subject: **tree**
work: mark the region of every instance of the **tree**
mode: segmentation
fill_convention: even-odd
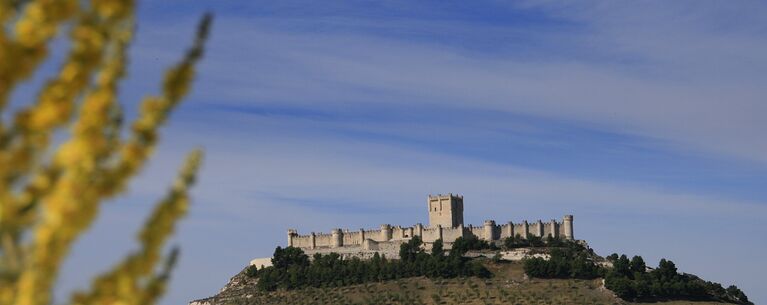
[[[527,242],[530,246],[535,247],[541,247],[545,246],[545,245],[541,237],[533,235],[528,233],[527,238]]]
[[[517,235],[514,236],[510,236],[505,239],[504,240],[503,245],[505,249],[509,250],[517,248],[525,247],[529,247],[529,242],[521,237],[518,233]]]
[[[553,237],[551,234],[548,234],[546,240],[546,246],[549,247],[561,247],[565,246],[565,243],[562,239]]]
[[[210,16],[202,18],[195,42],[184,58],[166,73],[160,94],[144,99],[137,120],[132,122],[127,138],[123,137],[122,112],[117,99],[118,86],[125,73],[127,50],[135,24],[133,1],[124,0],[82,1],[67,0],[59,1],[28,0],[24,1],[0,1],[0,124],[0,304],[46,305],[51,303],[51,293],[59,271],[72,246],[94,221],[103,202],[120,194],[133,177],[143,168],[158,141],[158,130],[188,91],[194,75],[194,66],[201,57],[210,22]],[[188,193],[201,159],[201,152],[195,150],[189,156],[172,188],[159,202],[139,233],[140,248],[117,263],[113,269],[95,278],[89,289],[75,293],[69,304],[153,304],[162,293],[178,250],[162,255],[164,245],[188,207]],[[48,78],[32,102],[19,104],[22,108],[14,114],[6,111],[12,91],[30,78],[50,53],[49,44],[64,30],[69,30],[70,49],[58,71]],[[63,130],[69,130],[68,137],[52,139]],[[8,125],[2,118],[10,118]]]
[[[750,303],[750,302],[747,297],[737,286],[733,285],[731,285],[726,289],[727,295],[744,304],[746,304]]]
[[[550,257],[548,260],[541,258],[529,258],[524,260],[524,269],[527,275],[532,277],[547,278],[568,278],[591,279],[595,278],[601,275],[602,271],[599,266],[595,265],[593,261],[588,258],[584,252],[578,252],[572,249],[566,248],[553,248],[550,252]]]
[[[469,235],[464,237],[459,237],[453,242],[450,255],[461,255],[461,256],[470,250],[478,250],[487,249],[491,246],[485,241],[480,239],[474,235]]]
[[[645,273],[646,271],[646,265],[642,257],[640,256],[633,256],[630,262],[630,264],[629,268],[631,272],[636,273]]]
[[[433,242],[432,246],[431,255],[435,257],[439,257],[440,258],[444,256],[443,242],[442,239],[438,239]]]
[[[751,304],[743,293],[736,288],[732,290],[725,290],[720,284],[704,281],[696,276],[688,274],[679,274],[674,263],[665,259],[661,259],[658,268],[646,273],[646,266],[641,256],[634,256],[630,262],[624,254],[619,257],[616,255],[612,255],[613,268],[607,275],[605,279],[605,286],[622,298],[627,300],[642,299],[647,301],[670,299],[725,301],[740,304]]]
[[[417,239],[403,245],[402,250],[403,260],[387,260],[376,253],[370,260],[362,260],[356,257],[349,259],[343,259],[336,253],[330,253],[326,255],[315,254],[312,261],[308,261],[305,255],[298,249],[290,247],[286,248],[276,247],[272,266],[255,271],[251,268],[247,269],[245,274],[250,277],[258,278],[257,288],[261,290],[272,291],[279,288],[290,289],[296,289],[309,286],[316,287],[333,287],[375,281],[379,281],[417,276],[438,277],[444,277],[449,278],[459,276],[489,277],[493,275],[478,261],[474,261],[460,256],[439,257],[425,254],[420,248],[420,240]]]
[[[636,294],[636,297],[641,298],[646,298],[651,296],[651,289],[652,281],[648,274],[644,273],[635,273],[635,278],[632,287]]]
[[[635,291],[631,281],[627,278],[614,275],[612,276],[608,276],[605,282],[606,287],[612,291],[621,298],[627,300],[633,300],[636,296],[636,291]]]
[[[661,259],[659,263],[658,267],[655,271],[655,273],[661,277],[669,278],[673,278],[677,276],[677,269],[675,265],[672,261],[664,259]]]
[[[415,261],[416,257],[420,254],[424,253],[422,247],[421,249],[422,243],[420,236],[414,236],[407,242],[401,244],[400,249],[399,255],[401,260],[405,262],[410,262]]]
[[[612,262],[616,261],[619,257],[620,256],[616,253],[614,253],[606,257],[607,260],[611,262]]]
[[[612,272],[623,277],[630,277],[632,276],[630,268],[630,262],[626,255],[621,255],[620,257],[613,262],[613,268]]]
[[[296,266],[305,267],[309,265],[309,259],[307,255],[299,248],[294,247],[290,247],[282,248],[278,246],[273,254],[272,263],[275,268],[283,269],[287,269],[291,266]]]

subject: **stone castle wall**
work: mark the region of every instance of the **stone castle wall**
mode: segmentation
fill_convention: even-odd
[[[572,232],[572,216],[568,215],[561,221],[551,220],[547,222],[538,221],[530,223],[526,222],[498,224],[491,220],[486,221],[482,226],[466,226],[460,225],[456,227],[443,227],[439,224],[435,227],[425,227],[420,224],[409,227],[382,225],[381,229],[361,230],[356,231],[335,229],[330,233],[313,233],[306,235],[300,235],[294,230],[288,230],[288,246],[298,247],[307,250],[347,247],[359,247],[364,248],[368,245],[373,244],[380,248],[385,243],[392,243],[396,245],[409,240],[414,236],[418,236],[427,244],[432,243],[438,239],[442,239],[447,246],[460,237],[466,237],[472,235],[482,240],[491,241],[498,241],[513,236],[519,236],[525,238],[530,235],[544,238],[548,236],[565,239],[574,239]]]
[[[475,236],[480,239],[488,241],[498,241],[513,236],[519,236],[525,238],[530,235],[544,238],[548,236],[570,240],[574,239],[573,230],[573,215],[565,215],[561,222],[553,220],[546,222],[538,221],[531,223],[524,221],[520,223],[514,223],[510,222],[499,224],[492,220],[487,220],[480,226],[464,225],[463,220],[464,201],[462,196],[450,194],[440,195],[435,196],[429,195],[427,202],[430,223],[428,227],[420,224],[411,227],[393,226],[386,224],[380,225],[379,229],[368,229],[350,230],[334,229],[329,233],[317,233],[313,232],[307,235],[299,235],[297,231],[292,229],[288,230],[288,246],[298,247],[307,250],[339,249],[347,247],[358,249],[374,251],[389,247],[398,248],[400,243],[410,240],[415,236],[419,236],[427,246],[440,238],[448,248],[459,237]]]

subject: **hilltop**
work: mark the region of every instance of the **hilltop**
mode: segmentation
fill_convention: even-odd
[[[752,304],[735,285],[725,289],[720,284],[705,281],[691,274],[678,273],[673,261],[661,260],[657,268],[647,267],[642,258],[614,254],[604,258],[597,255],[584,244],[550,239],[545,242],[539,240],[533,245],[523,240],[525,247],[509,250],[516,246],[512,239],[507,240],[504,251],[492,244],[479,240],[458,238],[449,252],[443,250],[441,241],[437,241],[430,254],[425,252],[419,239],[415,238],[401,246],[398,259],[387,259],[376,254],[372,259],[346,258],[334,253],[327,255],[315,254],[311,259],[298,248],[276,248],[273,266],[262,268],[250,266],[239,273],[215,296],[191,302],[192,305],[257,304],[596,304],[640,304],[631,302],[645,301],[657,304],[715,304],[719,303]],[[521,251],[526,258],[518,261],[507,253]]]
[[[262,291],[256,287],[257,280],[248,276],[246,269],[234,276],[221,292],[212,297],[192,302],[193,305],[198,305],[313,304],[439,304],[579,304],[642,304],[622,301],[610,291],[605,289],[601,279],[588,280],[570,279],[538,279],[526,277],[521,262],[498,263],[486,258],[483,262],[493,275],[489,278],[465,277],[448,279],[416,277],[329,288],[309,288],[292,290]],[[668,301],[655,303],[672,305],[691,304],[699,305],[722,304],[715,302]]]

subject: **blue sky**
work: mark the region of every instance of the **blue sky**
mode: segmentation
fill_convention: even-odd
[[[703,1],[584,2],[404,1],[307,2],[299,1],[144,1],[140,5],[136,42],[132,45],[130,75],[121,91],[127,115],[134,117],[138,99],[156,91],[164,68],[175,62],[190,43],[196,21],[206,9],[216,14],[212,36],[193,91],[165,128],[155,158],[126,195],[107,205],[93,231],[78,243],[60,278],[59,299],[70,289],[85,286],[90,275],[107,268],[135,245],[132,235],[171,181],[185,153],[200,145],[207,152],[189,217],[183,222],[173,243],[181,246],[182,256],[164,304],[179,304],[215,293],[252,258],[268,256],[276,245],[284,245],[287,227],[303,232],[326,231],[334,227],[375,227],[382,223],[409,225],[426,221],[425,198],[429,193],[464,193],[467,222],[551,219],[574,213],[576,238],[585,239],[603,256],[615,252],[641,255],[654,264],[663,257],[674,260],[682,271],[741,287],[757,304],[767,301],[760,284],[767,268],[764,262],[767,206],[767,86],[767,7],[760,1],[727,2]]]

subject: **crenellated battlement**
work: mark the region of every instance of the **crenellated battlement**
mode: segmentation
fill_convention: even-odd
[[[419,236],[427,245],[432,243],[438,239],[442,239],[445,244],[451,244],[458,238],[473,235],[480,239],[490,241],[496,241],[515,236],[525,238],[529,235],[540,237],[551,237],[573,240],[573,215],[565,215],[561,222],[554,219],[544,222],[540,219],[532,223],[525,220],[518,222],[509,221],[499,224],[494,220],[485,220],[481,226],[475,226],[471,224],[464,226],[463,221],[463,196],[451,194],[445,195],[429,195],[428,202],[430,225],[426,227],[419,223],[408,227],[404,227],[399,225],[381,224],[378,229],[362,229],[355,230],[335,228],[328,233],[319,232],[313,232],[301,236],[296,229],[288,229],[288,245],[309,250],[327,248],[354,247],[361,247],[365,250],[373,250],[388,247],[382,244],[398,244]]]

